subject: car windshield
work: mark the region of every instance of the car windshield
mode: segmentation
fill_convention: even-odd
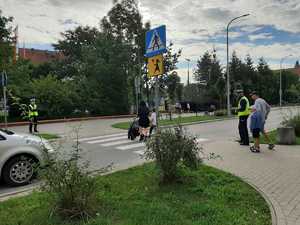
[[[7,134],[8,135],[12,135],[15,133],[9,130],[0,128],[0,132],[1,131]]]

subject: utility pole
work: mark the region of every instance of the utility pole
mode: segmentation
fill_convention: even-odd
[[[155,85],[155,100],[156,98],[155,105],[156,116],[157,130],[159,127],[159,107],[160,103],[159,90],[159,77],[157,76],[156,75],[155,82],[156,80]]]
[[[190,82],[190,78],[189,74],[190,76],[189,72],[190,62],[191,60],[187,58],[186,61],[188,62],[188,66],[187,77],[188,75],[187,80],[187,86],[189,86]]]
[[[290,55],[288,55],[284,57],[280,60],[280,84],[279,95],[279,99],[280,107],[282,107],[282,65],[283,61],[289,57],[293,56],[292,55],[291,53]]]
[[[6,131],[8,127],[7,126],[7,95],[6,97],[7,89],[7,75],[5,71],[3,71],[2,74],[2,79],[3,95],[4,116],[5,129]]]

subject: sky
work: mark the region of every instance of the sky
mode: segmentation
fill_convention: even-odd
[[[230,20],[241,15],[250,14],[249,16],[236,20],[230,25],[229,34],[229,52],[235,51],[240,58],[244,59],[249,53],[256,64],[260,57],[264,57],[272,69],[278,69],[282,58],[289,56],[282,61],[283,68],[293,67],[296,60],[300,60],[300,0],[174,0],[170,1],[162,0],[139,0],[139,6],[144,22],[150,21],[153,27],[166,24],[167,30],[167,42],[173,42],[176,49],[182,49],[182,56],[178,65],[178,72],[184,83],[187,78],[187,59],[191,59],[190,74],[195,67],[198,59],[207,51],[211,52],[216,49],[218,57],[222,65],[226,67],[226,27]],[[61,37],[60,33],[80,25],[86,25],[99,27],[99,22],[107,13],[113,4],[111,0],[0,0],[0,8],[5,16],[14,16],[14,24],[18,24],[20,47],[24,46],[42,49],[52,49],[51,44],[57,42]]]

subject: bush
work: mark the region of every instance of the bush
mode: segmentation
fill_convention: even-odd
[[[290,112],[290,116],[286,116],[284,119],[283,123],[281,123],[285,126],[290,126],[295,128],[295,133],[297,137],[300,137],[300,112],[297,112],[296,116],[295,114],[294,116],[292,112]]]
[[[161,178],[162,183],[171,183],[178,180],[179,176],[179,168],[182,166],[192,169],[197,169],[202,160],[199,155],[201,148],[199,147],[195,137],[189,136],[183,131],[181,126],[175,128],[165,129],[157,132],[147,143],[147,148],[145,153],[146,159],[155,160],[157,165],[160,170]]]
[[[48,160],[47,164],[48,166],[40,171],[41,177],[44,182],[41,189],[49,193],[54,200],[54,204],[52,212],[56,213],[64,219],[87,219],[96,215],[98,204],[97,192],[98,188],[96,188],[98,184],[96,180],[87,169],[89,164],[86,161],[85,163],[79,162],[80,156],[80,151],[79,144],[78,142],[74,147],[73,151],[69,157],[57,155]],[[107,172],[106,167],[99,172]]]

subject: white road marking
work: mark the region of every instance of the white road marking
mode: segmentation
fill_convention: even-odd
[[[199,143],[205,142],[209,141],[209,139],[203,138],[198,138],[195,140]]]
[[[133,141],[129,140],[123,140],[124,141],[109,142],[111,143],[100,144],[101,146],[106,147],[114,146],[124,144],[130,143]]]
[[[145,153],[145,150],[137,150],[139,151],[134,151],[135,154],[142,155]]]
[[[122,139],[126,139],[129,137],[125,136],[121,136],[119,137],[115,137],[103,139],[92,141],[86,142],[89,144],[94,144],[107,142],[114,141]]]
[[[106,138],[119,136],[126,135],[128,134],[126,133],[119,133],[117,134],[105,135],[101,136],[97,136],[93,137],[85,138],[78,139],[79,142],[89,141],[93,140]]]
[[[145,145],[145,143],[138,143],[134,144],[128,145],[116,147],[116,149],[121,150],[127,150],[140,147],[144,147]]]

